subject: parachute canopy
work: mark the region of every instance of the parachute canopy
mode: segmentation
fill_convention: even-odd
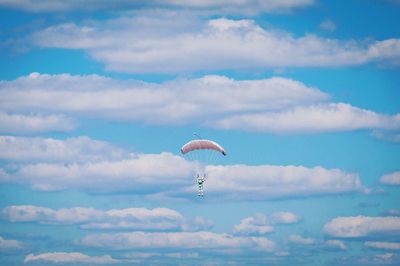
[[[204,139],[195,139],[197,140],[193,140],[185,144],[181,149],[182,154],[185,154],[190,152],[194,150],[213,150],[222,153],[225,157],[226,155],[226,153],[222,146],[221,146],[217,143],[213,141]]]

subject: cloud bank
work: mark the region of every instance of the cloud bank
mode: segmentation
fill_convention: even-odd
[[[210,232],[203,231],[199,232],[179,232],[163,233],[155,232],[151,233],[141,232],[111,234],[95,234],[84,237],[78,242],[82,245],[90,247],[99,248],[121,250],[125,250],[141,248],[168,248],[191,249],[208,249],[237,248],[262,250],[269,252],[273,251],[275,248],[275,243],[264,237],[238,237],[225,234],[221,234]]]
[[[132,80],[117,80],[96,75],[74,76],[67,74],[51,75],[34,73],[11,81],[0,81],[0,108],[7,117],[22,116],[7,114],[32,112],[41,113],[40,117],[60,118],[60,121],[46,120],[36,128],[25,121],[19,121],[26,132],[53,130],[69,130],[73,128],[72,119],[64,116],[91,118],[98,118],[115,121],[130,121],[154,125],[183,125],[200,124],[205,127],[251,131],[281,133],[307,133],[364,130],[384,130],[388,132],[400,129],[400,114],[394,115],[381,114],[344,103],[336,103],[328,102],[330,96],[322,91],[291,79],[276,77],[258,80],[236,80],[223,76],[212,75],[194,79],[179,79],[158,84]],[[6,131],[15,132],[19,130],[11,118],[2,122]],[[59,129],[56,123],[60,123]]]
[[[226,0],[218,1],[199,1],[193,0],[187,1],[165,0],[132,1],[118,0],[112,2],[105,0],[88,1],[66,0],[61,1],[53,0],[46,0],[38,2],[33,0],[22,0],[16,1],[0,0],[0,7],[12,8],[29,12],[54,12],[87,11],[118,11],[152,9],[166,8],[165,9],[177,8],[193,10],[204,11],[211,13],[236,14],[251,14],[283,12],[287,12],[297,8],[307,7],[313,5],[315,1],[311,0],[252,0],[230,1]]]
[[[236,20],[221,18],[204,21],[196,19],[191,16],[158,13],[151,16],[142,14],[135,17],[93,22],[82,25],[69,23],[52,26],[37,32],[31,36],[32,43],[40,47],[49,48],[82,49],[88,52],[91,57],[105,64],[108,70],[131,73],[184,73],[196,71],[237,70],[249,70],[271,68],[302,67],[327,67],[356,66],[379,62],[394,64],[399,63],[400,51],[400,40],[395,38],[378,41],[370,41],[366,45],[365,41],[328,39],[309,34],[300,37],[296,37],[285,31],[262,27],[253,20],[248,19]],[[166,19],[175,21],[166,23]],[[122,35],[125,41],[120,43]]]
[[[120,229],[141,230],[185,230],[185,231],[209,229],[212,226],[213,222],[200,217],[192,220],[186,218],[178,212],[174,210],[166,208],[157,208],[153,209],[139,208],[113,209],[105,211],[92,208],[79,207],[69,208],[65,208],[56,210],[45,207],[26,205],[19,205],[15,206],[8,206],[1,211],[2,218],[11,222],[33,222],[43,224],[53,224],[64,225],[75,224],[80,225],[80,229],[111,229],[116,230]]]
[[[34,254],[30,254],[25,257],[24,262],[25,263],[38,262],[42,263],[46,263],[77,264],[91,264],[89,265],[98,264],[114,264],[123,262],[122,260],[118,260],[113,258],[109,255],[97,256],[90,256],[82,253],[76,252],[53,252],[51,253],[43,253],[35,255]]]

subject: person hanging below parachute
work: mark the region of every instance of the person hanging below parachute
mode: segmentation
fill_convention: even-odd
[[[227,154],[224,148],[220,145],[214,141],[203,139],[196,139],[190,141],[181,147],[181,153],[184,155],[188,155],[189,159],[198,161],[201,163],[210,163],[215,159],[216,155],[221,154],[225,157]],[[198,189],[198,196],[204,196],[204,183],[207,179],[207,174],[204,172],[197,172],[195,178],[197,183]],[[206,152],[206,158],[202,157],[202,152]],[[194,134],[197,136],[199,135]]]

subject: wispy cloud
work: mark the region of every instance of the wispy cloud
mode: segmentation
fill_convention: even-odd
[[[35,255],[31,254],[27,255],[24,260],[24,263],[38,262],[45,263],[51,263],[74,264],[91,264],[89,265],[98,264],[113,264],[127,262],[125,261],[112,258],[110,255],[94,256],[90,256],[82,253],[76,252],[52,252],[50,253],[43,253]]]
[[[375,249],[392,250],[400,250],[400,243],[398,242],[382,242],[372,241],[368,241],[364,243],[364,246]]]
[[[209,249],[232,248],[247,248],[266,251],[273,251],[275,247],[275,243],[264,237],[238,237],[225,234],[221,234],[204,231],[199,232],[181,232],[163,233],[155,232],[151,233],[141,232],[111,234],[97,234],[89,235],[81,239],[79,242],[82,245],[90,247],[110,249],[121,250],[127,250],[139,248],[167,248],[190,249]]]
[[[22,243],[19,241],[11,239],[6,239],[0,236],[0,251],[2,251],[13,250],[22,248]]]
[[[208,229],[212,226],[213,222],[200,217],[193,219],[186,218],[181,214],[174,210],[166,208],[157,208],[153,209],[139,208],[113,209],[105,211],[92,208],[82,207],[66,208],[55,210],[50,208],[37,206],[25,205],[7,206],[1,211],[2,218],[11,222],[33,222],[43,224],[68,225],[73,224],[77,224],[83,229],[108,229],[155,230],[183,230],[187,231]]]
[[[291,243],[303,245],[314,245],[316,242],[317,241],[313,238],[309,238],[303,237],[299,235],[290,235],[288,239]]]
[[[105,0],[88,1],[66,0],[62,1],[58,0],[46,0],[38,2],[33,0],[26,0],[14,1],[0,0],[0,6],[10,8],[32,12],[60,12],[83,11],[122,11],[140,9],[138,10],[149,9],[157,9],[161,8],[170,9],[188,9],[220,14],[252,14],[282,12],[287,12],[297,8],[307,7],[313,5],[315,1],[311,0],[253,0],[231,1],[227,0],[213,1],[203,1],[191,0],[187,1],[165,0],[131,1],[118,0],[112,2]]]

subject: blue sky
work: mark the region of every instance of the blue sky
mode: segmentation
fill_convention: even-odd
[[[395,0],[324,1],[320,0],[262,1],[145,1],[47,1],[0,1],[0,264],[9,265],[388,265],[400,264],[400,106],[399,101],[400,27],[400,2]],[[228,155],[209,165],[201,165],[208,174],[204,197],[198,197],[194,177],[199,165],[180,154],[181,146],[195,137],[194,133],[216,141],[227,150]]]

